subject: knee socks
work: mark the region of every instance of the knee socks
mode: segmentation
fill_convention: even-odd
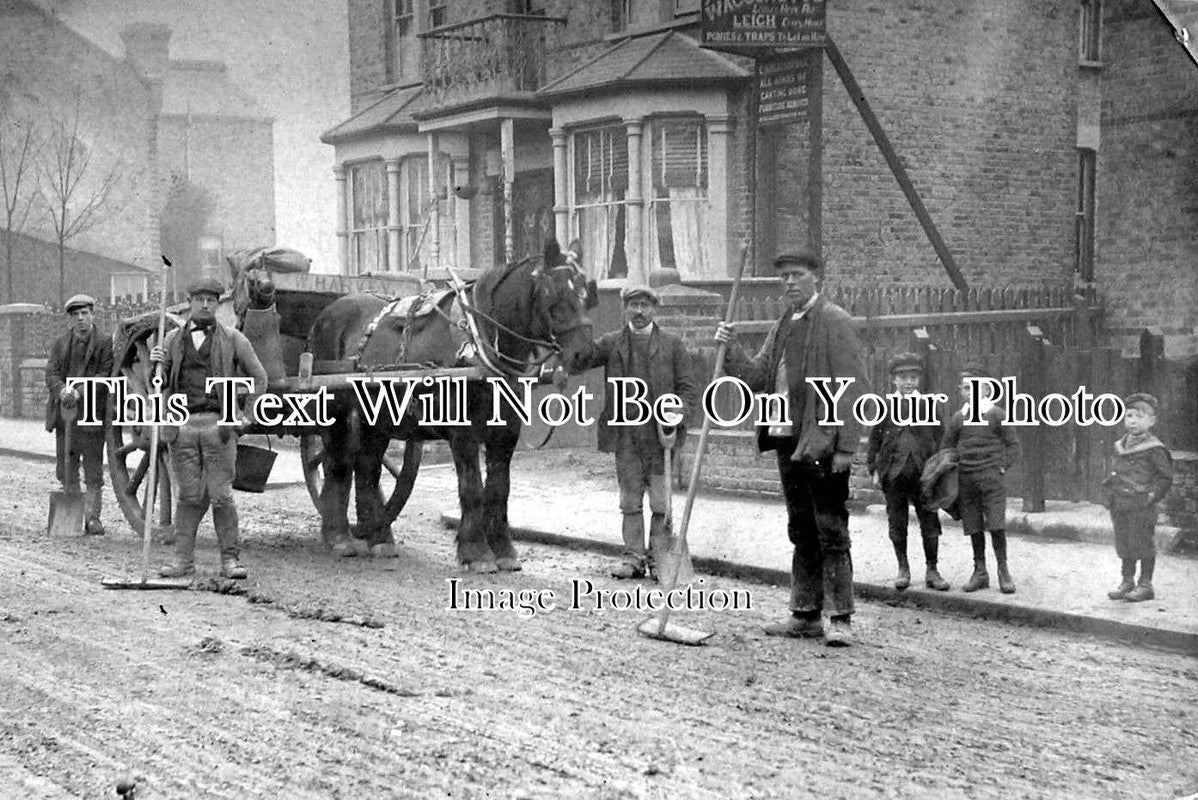
[[[1151,583],[1153,576],[1156,561],[1155,557],[1140,559],[1141,571],[1140,583]],[[1133,563],[1133,575],[1134,573],[1134,560]]]
[[[1005,564],[1007,557],[1007,540],[1004,529],[1000,529],[991,531],[991,541],[996,560],[1000,564]]]
[[[1124,580],[1134,582],[1136,570],[1136,559],[1128,559],[1126,558],[1121,560],[1121,576]]]
[[[974,561],[984,563],[985,559],[985,533],[975,533],[971,535],[971,544]]]

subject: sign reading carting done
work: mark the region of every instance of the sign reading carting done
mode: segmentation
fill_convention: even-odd
[[[758,68],[758,124],[765,126],[801,121],[805,118],[808,110],[808,90],[809,72],[811,63],[808,57],[813,51],[817,57],[823,56],[819,52],[809,50],[760,61]]]
[[[703,46],[752,49],[781,46],[790,47],[820,47],[826,43],[826,0],[792,0],[788,2],[777,0],[703,0],[701,22],[702,42]]]

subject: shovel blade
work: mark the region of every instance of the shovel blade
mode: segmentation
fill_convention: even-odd
[[[692,646],[698,646],[703,644],[714,635],[714,632],[701,631],[680,625],[671,621],[667,621],[663,628],[659,617],[648,617],[639,624],[637,629],[640,634],[649,638]]]
[[[675,539],[673,546],[660,559],[657,571],[657,577],[659,582],[663,587],[672,588],[692,583],[696,578],[688,546],[680,539]]]
[[[84,528],[84,507],[82,494],[71,492],[55,491],[50,493],[50,503],[47,530],[48,534],[55,536],[69,536],[82,535]]]

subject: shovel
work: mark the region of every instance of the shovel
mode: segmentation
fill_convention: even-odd
[[[82,535],[84,528],[84,497],[77,487],[73,490],[51,491],[47,530],[48,534],[54,536],[69,536]],[[71,453],[76,406],[74,402],[60,402],[59,423],[63,425],[64,453],[62,467],[65,487],[68,483],[67,474],[71,460]]]
[[[665,560],[659,581],[668,592],[680,585],[690,584],[694,577],[687,542],[688,525],[699,483],[702,464],[712,423],[711,417],[705,414],[695,455],[679,532]],[[671,610],[663,598],[663,607],[656,617],[647,617],[638,626],[638,632],[647,637],[687,645],[701,645],[715,633],[695,630],[668,621]],[[739,268],[731,289],[729,302],[724,321],[730,324],[734,315],[741,282],[746,267],[749,252],[747,243],[742,243]],[[721,377],[727,344],[720,342],[715,355],[713,382]],[[667,459],[666,468],[669,475],[670,464]]]
[[[102,579],[101,584],[106,589],[129,589],[142,590],[175,589],[185,590],[190,588],[190,580],[149,580],[149,559],[151,547],[153,522],[158,490],[158,455],[161,425],[153,423],[150,428],[149,458],[143,531],[142,572],[140,581],[108,578]],[[165,334],[166,294],[166,270],[164,269],[160,295],[160,304],[157,337],[156,343],[161,344]],[[163,381],[163,362],[157,362],[151,387],[154,393],[160,393]],[[163,255],[162,259],[167,269],[172,265]]]

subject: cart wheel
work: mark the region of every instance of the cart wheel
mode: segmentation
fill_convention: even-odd
[[[383,473],[380,477],[380,490],[384,504],[384,524],[389,526],[402,511],[413,490],[422,457],[423,443],[417,440],[392,440],[385,456]],[[311,499],[315,507],[320,510],[319,500],[324,481],[323,474],[324,443],[319,435],[309,434],[301,437],[300,448],[304,478]],[[349,515],[354,516],[352,501]]]
[[[136,534],[141,535],[144,529],[144,515],[148,488],[146,478],[149,466],[149,428],[138,426],[122,426],[113,424],[109,427],[106,438],[109,471],[114,493],[124,515]],[[156,527],[162,530],[168,540],[172,520],[173,502],[169,462],[166,445],[159,445],[157,470],[159,489],[157,501],[158,517]]]

